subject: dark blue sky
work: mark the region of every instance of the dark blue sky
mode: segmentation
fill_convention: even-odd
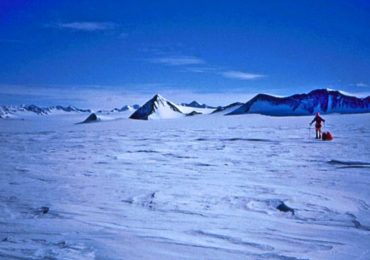
[[[144,93],[150,95],[159,92],[171,93],[180,98],[182,93],[198,93],[243,98],[247,95],[262,92],[285,95],[325,87],[345,90],[354,93],[370,93],[370,1],[262,1],[93,1],[64,1],[0,0],[0,103],[38,101],[42,103],[81,100],[81,95],[94,91],[105,95],[134,96]]]

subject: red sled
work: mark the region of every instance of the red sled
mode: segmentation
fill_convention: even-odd
[[[323,132],[322,135],[322,140],[325,141],[329,141],[333,140],[333,136],[328,130],[327,132]]]

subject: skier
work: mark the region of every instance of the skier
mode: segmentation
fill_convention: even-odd
[[[326,122],[325,121],[321,116],[320,118],[320,114],[321,113],[317,112],[315,118],[311,121],[310,126],[315,122],[316,135],[316,139],[321,139],[321,132],[322,122]]]

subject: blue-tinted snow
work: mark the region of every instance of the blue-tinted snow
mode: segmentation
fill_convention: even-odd
[[[104,121],[95,124],[75,125],[87,116],[77,114],[73,116],[60,115],[0,121],[0,258],[38,259],[43,258],[74,259],[347,259],[369,259],[370,227],[370,140],[370,115],[326,115],[326,126],[336,138],[331,142],[316,141],[307,127],[312,117],[272,117],[255,115],[233,116],[200,116],[169,120],[145,121],[124,119]],[[282,202],[294,209],[295,214],[281,212],[275,208]],[[45,213],[42,207],[48,207],[49,211]]]

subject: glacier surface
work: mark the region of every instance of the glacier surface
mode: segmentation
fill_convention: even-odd
[[[0,120],[0,259],[42,259],[46,258],[67,259],[370,259],[370,115],[326,115],[326,129],[335,134],[332,142],[315,141],[308,127],[311,117],[273,117],[258,115],[226,116],[206,115],[168,120],[143,121],[120,118],[105,120],[92,124],[74,124],[85,120],[86,114],[61,115],[28,117],[24,120]],[[282,203],[293,209],[294,214],[276,209]]]

